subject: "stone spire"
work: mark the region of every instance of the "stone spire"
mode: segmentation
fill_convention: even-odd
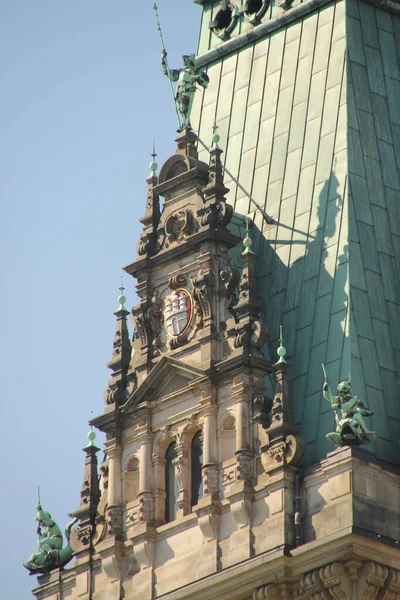
[[[80,522],[77,528],[76,535],[80,550],[84,550],[89,544],[95,532],[96,523],[97,509],[101,495],[99,486],[98,465],[96,453],[100,450],[94,443],[96,435],[92,427],[88,434],[89,443],[83,450],[86,454],[83,482],[81,490],[81,499],[79,508],[71,515],[78,518]]]
[[[277,351],[279,359],[273,366],[275,371],[275,392],[272,404],[271,419],[270,426],[266,428],[268,436],[268,442],[261,447],[261,460],[264,467],[265,471],[269,472],[286,465],[295,465],[301,460],[304,450],[304,445],[303,441],[295,436],[300,432],[294,423],[292,406],[290,401],[289,374],[289,366],[285,359],[286,354],[286,350],[283,345],[282,326],[280,328],[280,344]]]
[[[158,166],[155,160],[157,155],[155,151],[155,143],[153,143],[152,161],[149,166],[150,170],[150,174],[146,180],[148,187],[146,203],[146,210],[145,214],[140,220],[144,227],[137,246],[137,252],[139,256],[147,255],[151,256],[156,252],[157,246],[157,235],[156,233],[160,218],[160,202],[158,194],[154,190],[158,182],[157,170]]]
[[[250,355],[254,352],[259,354],[267,339],[268,331],[266,326],[260,318],[259,315],[261,308],[258,302],[256,271],[256,263],[257,255],[251,250],[252,242],[249,233],[249,223],[246,217],[246,236],[243,242],[245,248],[242,254],[243,269],[241,279],[239,286],[239,300],[235,307],[235,311],[238,319],[238,323],[236,328],[237,332],[235,343],[235,348],[241,348]]]
[[[201,225],[212,225],[217,226],[219,225],[226,226],[232,218],[233,210],[231,206],[226,204],[225,196],[229,191],[223,183],[223,165],[221,160],[222,150],[218,145],[220,137],[217,131],[217,126],[214,124],[214,131],[212,141],[212,146],[210,150],[209,167],[209,182],[203,189],[205,203],[204,214],[201,221]]]
[[[122,284],[122,276],[120,289],[121,293],[118,298],[119,306],[115,313],[117,318],[116,331],[113,344],[113,349],[112,360],[106,365],[114,372],[105,393],[105,403],[109,405],[114,403],[118,406],[124,403],[125,399],[125,393],[127,382],[127,376],[131,355],[131,346],[127,324],[127,317],[129,314],[125,307],[126,298],[123,294],[124,288]]]

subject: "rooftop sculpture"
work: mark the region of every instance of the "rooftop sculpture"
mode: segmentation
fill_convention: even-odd
[[[198,85],[206,89],[209,82],[209,78],[206,72],[202,71],[195,66],[195,59],[194,55],[184,55],[183,58],[184,67],[180,69],[169,69],[166,61],[167,53],[164,48],[161,57],[161,63],[164,74],[173,82],[178,82],[175,95],[175,101],[182,118],[182,129],[190,125],[190,117],[195,93]]]
[[[195,93],[198,85],[204,88],[208,88],[209,78],[206,72],[196,67],[195,62],[195,55],[193,54],[183,56],[184,67],[180,69],[169,69],[167,58],[167,53],[165,47],[156,3],[154,3],[153,8],[155,12],[162,49],[161,62],[163,72],[168,78],[170,82],[172,94],[174,98],[179,126],[179,130],[183,130],[190,125],[190,117]],[[172,82],[178,82],[175,92],[173,89]]]
[[[336,431],[325,435],[335,446],[352,445],[363,445],[371,443],[377,437],[377,433],[369,430],[366,425],[363,417],[373,416],[373,414],[358,397],[352,395],[352,387],[350,381],[342,381],[337,388],[338,396],[332,396],[330,392],[329,386],[324,367],[325,381],[323,387],[323,395],[326,400],[330,402],[335,414],[336,427]]]
[[[52,518],[50,513],[43,510],[40,501],[36,507],[38,511],[35,519],[38,523],[37,534],[38,534],[37,547],[37,551],[33,553],[24,565],[30,572],[31,575],[50,572],[52,569],[66,565],[72,559],[73,551],[70,542],[70,535],[72,528],[79,519],[75,518],[66,526],[65,533],[67,540],[67,544],[63,548],[63,537],[60,528]]]

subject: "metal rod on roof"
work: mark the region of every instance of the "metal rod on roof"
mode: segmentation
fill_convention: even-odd
[[[153,8],[156,15],[157,27],[159,34],[162,49],[165,54],[164,58],[165,62],[165,66],[167,71],[170,84],[171,93],[173,98],[179,128],[180,130],[182,126],[177,105],[176,103],[175,94],[170,76],[169,74],[170,72],[167,59],[166,51],[159,18],[158,7],[154,1]]]
[[[249,199],[253,203],[263,216],[265,220],[268,224],[272,224],[274,222],[273,220],[252,196],[240,183],[236,177],[230,172],[223,162],[222,163],[223,169],[227,174],[234,182],[238,187]],[[197,139],[207,152],[210,153],[210,148],[202,141],[198,135],[196,135]]]

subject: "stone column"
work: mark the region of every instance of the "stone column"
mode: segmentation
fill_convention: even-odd
[[[146,492],[152,491],[153,487],[153,477],[152,454],[153,441],[151,436],[146,436],[141,442],[140,448],[139,483],[139,494]]]
[[[156,526],[165,523],[165,503],[166,499],[165,482],[165,473],[166,463],[165,456],[161,456],[154,454],[152,458],[154,478],[155,481],[154,488],[155,514],[156,518]]]
[[[145,521],[152,521],[154,518],[154,507],[153,484],[153,472],[152,457],[153,441],[152,436],[148,435],[141,440],[140,451],[139,476],[139,488],[140,510],[140,520]]]
[[[190,512],[188,489],[188,472],[189,466],[188,462],[187,449],[182,443],[177,443],[175,449],[178,456],[173,460],[173,464],[178,483],[179,489],[177,501],[178,509],[177,514],[177,518],[184,516]]]
[[[232,388],[233,394],[236,400],[236,409],[235,413],[236,421],[236,449],[235,454],[237,463],[236,474],[236,480],[249,481],[252,479],[252,455],[250,441],[249,418],[248,390],[243,381],[234,381]]]
[[[122,508],[121,504],[122,500],[121,460],[121,455],[122,449],[117,443],[113,447],[108,446],[107,451],[109,466],[108,493],[107,526],[107,531],[109,535],[118,535],[122,533]]]
[[[248,433],[248,405],[246,399],[243,397],[239,397],[236,403],[236,452],[241,452],[249,450]]]
[[[116,445],[116,446],[107,449],[107,453],[109,460],[109,472],[108,495],[109,507],[120,505],[122,500],[122,491],[121,468],[121,454],[122,450],[121,447]]]
[[[204,493],[216,493],[218,490],[218,474],[217,439],[217,405],[212,405],[207,408],[204,413],[203,438],[203,468],[202,466],[204,489]]]

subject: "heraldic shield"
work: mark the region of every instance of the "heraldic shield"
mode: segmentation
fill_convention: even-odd
[[[165,299],[165,306],[164,313],[165,325],[168,335],[172,337],[176,337],[184,333],[190,325],[191,319],[193,313],[192,306],[192,298],[185,288],[176,290]]]

